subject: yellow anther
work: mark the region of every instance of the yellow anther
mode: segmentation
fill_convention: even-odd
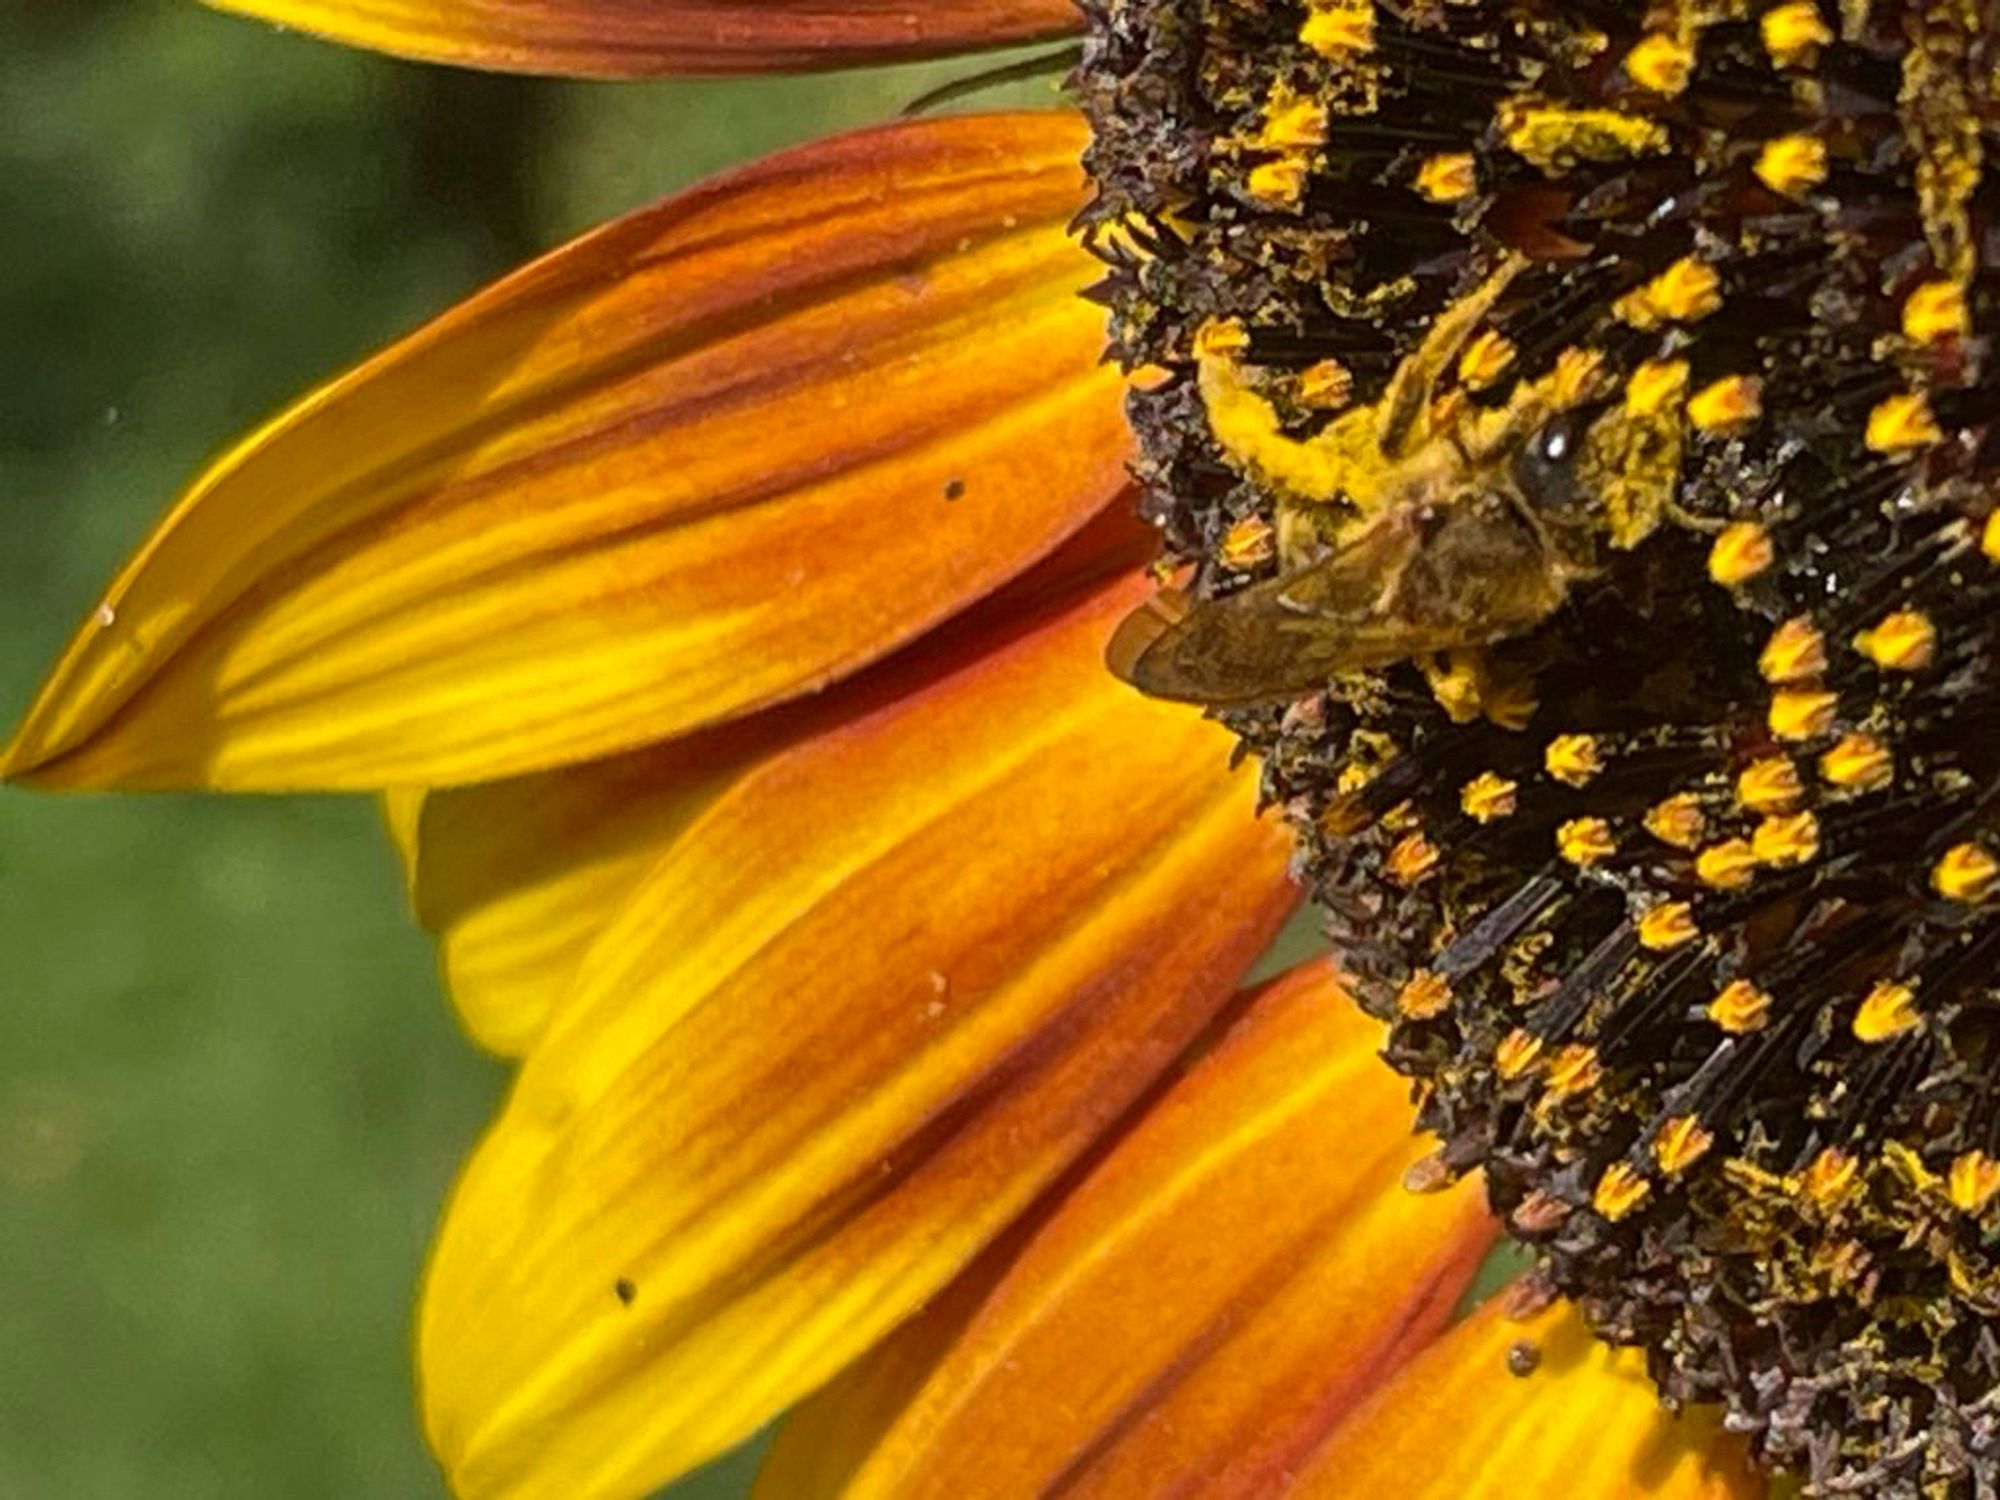
[[[1969,905],[1982,904],[1991,898],[2000,882],[2000,862],[1979,843],[1969,842],[1957,845],[1946,851],[1933,868],[1931,882],[1934,889],[1948,900]]]
[[[1725,436],[1741,434],[1755,424],[1762,415],[1762,386],[1759,378],[1743,375],[1731,375],[1712,382],[1689,399],[1686,409],[1690,422],[1699,431]]]
[[[1832,786],[1851,791],[1873,791],[1889,785],[1894,777],[1894,756],[1880,741],[1865,733],[1851,732],[1820,757],[1819,768],[1822,778]]]
[[[1791,134],[1764,142],[1752,170],[1764,185],[1785,198],[1799,198],[1824,182],[1828,172],[1828,155],[1825,143],[1816,137],[1806,134]]]
[[[1594,397],[1598,392],[1604,368],[1604,357],[1599,351],[1567,346],[1558,353],[1549,381],[1550,400],[1559,408],[1566,410]]]
[[[1427,158],[1418,169],[1414,185],[1419,194],[1431,202],[1441,204],[1458,202],[1470,196],[1477,189],[1477,169],[1474,157],[1468,153],[1438,153]]]
[[[1441,858],[1439,849],[1420,831],[1405,836],[1390,851],[1385,859],[1385,871],[1390,879],[1405,887],[1414,886],[1436,870]]]
[[[1676,1116],[1665,1122],[1655,1139],[1653,1147],[1655,1157],[1664,1172],[1671,1176],[1679,1176],[1701,1159],[1713,1147],[1715,1136],[1691,1116]]]
[[[1924,396],[1917,393],[1904,392],[1885,398],[1870,411],[1865,428],[1865,444],[1872,451],[1888,455],[1907,452],[1941,442],[1943,435]]]
[[[1275,533],[1270,523],[1258,515],[1241,518],[1229,527],[1220,544],[1218,555],[1224,566],[1237,571],[1247,571],[1261,566],[1275,555]]]
[[[1287,156],[1257,165],[1248,175],[1246,189],[1250,196],[1263,203],[1284,207],[1296,207],[1303,198],[1309,172],[1308,164],[1301,158]]]
[[[1419,969],[1406,981],[1397,994],[1395,1003],[1398,1013],[1407,1019],[1420,1021],[1435,1018],[1449,1008],[1453,997],[1449,984],[1443,977],[1428,969]]]
[[[1613,308],[1614,313],[1636,329],[1653,330],[1667,322],[1688,323],[1700,320],[1721,307],[1720,276],[1713,266],[1691,256],[1678,260],[1648,282],[1619,298]]]
[[[1209,320],[1199,328],[1194,339],[1194,348],[1197,355],[1215,358],[1225,358],[1243,353],[1247,350],[1250,342],[1247,328],[1241,320],[1233,318]]]
[[[1775,548],[1767,528],[1755,521],[1740,521],[1729,524],[1717,536],[1708,557],[1708,572],[1714,581],[1727,587],[1739,586],[1766,571],[1775,560]]]
[[[1698,846],[1706,828],[1706,818],[1699,801],[1692,793],[1682,793],[1668,797],[1647,811],[1643,824],[1656,838],[1673,847],[1691,851]]]
[[[1695,62],[1695,54],[1692,46],[1674,36],[1662,33],[1652,33],[1641,39],[1626,56],[1624,65],[1627,76],[1642,89],[1666,97],[1677,96],[1685,90]]]
[[[1515,344],[1504,335],[1492,330],[1487,330],[1478,335],[1466,348],[1459,360],[1458,373],[1461,381],[1469,390],[1483,390],[1501,378],[1513,364],[1517,353]]]
[[[1641,1205],[1652,1191],[1652,1184],[1627,1162],[1612,1163],[1601,1177],[1593,1193],[1593,1206],[1597,1213],[1608,1221],[1615,1223],[1627,1217]]]
[[[1763,44],[1775,64],[1780,67],[1809,66],[1814,59],[1818,48],[1831,43],[1835,36],[1811,0],[1795,0],[1766,11],[1759,23]]]
[[[1735,837],[1702,850],[1695,860],[1695,873],[1702,883],[1714,889],[1731,891],[1746,888],[1754,879],[1759,863],[1753,845],[1747,840]]]
[[[1544,762],[1548,774],[1557,780],[1573,787],[1581,787],[1588,784],[1603,768],[1601,749],[1595,737],[1585,734],[1567,734],[1556,737],[1546,748]]]
[[[1518,785],[1491,772],[1484,772],[1465,785],[1461,792],[1461,807],[1465,814],[1480,823],[1485,824],[1513,814],[1518,806]]]
[[[1301,42],[1322,56],[1338,61],[1372,52],[1375,45],[1376,14],[1372,0],[1312,0],[1311,8],[1299,34]]]
[[[1979,1150],[1970,1150],[1954,1159],[1946,1175],[1946,1190],[1952,1204],[1966,1214],[1980,1214],[2000,1191],[2000,1163]]]
[[[1315,148],[1326,143],[1328,132],[1328,114],[1324,105],[1312,97],[1292,95],[1288,97],[1275,97],[1267,103],[1264,125],[1257,138],[1256,144],[1269,149],[1290,151]]]
[[[1669,901],[1654,906],[1641,915],[1638,925],[1638,939],[1641,946],[1649,951],[1662,952],[1677,948],[1699,937],[1700,930],[1694,919],[1691,906],[1687,902]]]
[[[1602,1068],[1596,1049],[1584,1043],[1572,1043],[1561,1048],[1551,1057],[1544,1078],[1545,1087],[1553,1096],[1566,1097],[1586,1092],[1595,1087],[1602,1077]]]
[[[1804,797],[1803,781],[1795,763],[1783,755],[1770,755],[1754,761],[1739,774],[1736,787],[1738,799],[1746,809],[1759,813],[1778,813],[1793,810]]]
[[[1903,609],[1890,614],[1873,626],[1857,634],[1853,642],[1855,648],[1881,669],[1894,671],[1916,671],[1928,666],[1935,658],[1937,635],[1935,626],[1923,612],[1912,609]]]
[[[1688,381],[1689,367],[1684,360],[1654,360],[1642,363],[1634,369],[1626,384],[1624,402],[1626,411],[1636,417],[1657,416],[1682,398]]]
[[[1770,816],[1762,820],[1752,834],[1752,848],[1758,860],[1765,865],[1780,868],[1796,867],[1811,861],[1819,853],[1820,833],[1818,821],[1811,811]]]
[[[1863,1043],[1876,1044],[1910,1032],[1922,1024],[1922,1016],[1916,1005],[1914,990],[1909,985],[1894,981],[1883,981],[1874,985],[1862,1001],[1851,1024],[1852,1034]]]
[[[1578,866],[1587,868],[1608,858],[1616,852],[1616,844],[1609,824],[1601,818],[1585,817],[1564,822],[1557,831],[1557,849],[1564,859]]]
[[[1303,403],[1318,409],[1338,409],[1347,406],[1353,397],[1354,383],[1351,371],[1337,359],[1328,358],[1318,361],[1299,373],[1297,387],[1297,397]]]
[[[1836,695],[1827,691],[1805,688],[1784,688],[1774,693],[1767,715],[1767,723],[1772,733],[1781,740],[1792,742],[1808,740],[1829,732],[1836,721],[1838,702]]]
[[[1827,658],[1824,637],[1808,616],[1795,616],[1782,623],[1772,634],[1759,657],[1759,670],[1765,680],[1775,685],[1792,685],[1818,678],[1827,668]]]
[[[1503,1080],[1516,1080],[1529,1071],[1540,1058],[1544,1044],[1540,1039],[1523,1029],[1517,1028],[1503,1039],[1496,1050],[1494,1066],[1497,1074]]]
[[[1749,1034],[1761,1029],[1767,1022],[1772,1002],[1770,994],[1747,980],[1739,978],[1730,983],[1712,999],[1706,1009],[1707,1017],[1724,1032],[1734,1035]]]
[[[1857,1159],[1836,1147],[1827,1147],[1819,1152],[1805,1170],[1801,1185],[1808,1199],[1823,1212],[1830,1212],[1842,1205],[1857,1185],[1859,1177],[1859,1163]]]
[[[1952,280],[1931,280],[1916,287],[1905,300],[1901,314],[1902,330],[1906,338],[1917,344],[1929,344],[1949,338],[1963,338],[1970,333],[1970,320],[1964,289],[1960,283]]]
[[[2000,510],[1996,510],[1987,517],[1983,525],[1981,535],[1981,551],[1991,561],[2000,562]]]

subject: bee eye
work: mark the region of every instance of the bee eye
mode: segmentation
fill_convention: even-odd
[[[1554,519],[1564,519],[1584,509],[1589,499],[1579,479],[1577,462],[1594,411],[1574,411],[1560,414],[1542,427],[1524,446],[1514,460],[1514,478],[1522,495],[1534,511]]]

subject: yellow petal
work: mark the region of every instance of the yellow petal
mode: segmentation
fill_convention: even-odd
[[[1067,114],[1016,114],[908,124],[801,147],[607,227],[508,279],[274,420],[204,474],[92,614],[0,765],[8,776],[50,784],[280,789],[454,784],[520,774],[656,742],[825,685],[948,617],[1040,559],[1119,493],[1127,448],[1118,378],[1100,365],[1101,317],[1075,296],[1094,265],[1063,233],[1081,194],[1082,125]]]
[[[1155,547],[1154,533],[1116,505],[1041,564],[948,627],[824,693],[671,743],[554,771],[427,794],[391,794],[386,800],[391,830],[407,861],[413,906],[419,918],[438,938],[450,994],[467,1028],[480,1044],[503,1055],[521,1055],[531,1046],[591,944],[678,835],[744,774],[776,753],[929,686],[963,660],[970,646],[1017,625],[1024,611],[1121,570],[1136,571]]]
[[[1258,1500],[1274,1495],[1339,1418],[1441,1329],[1494,1237],[1475,1182],[1426,1196],[1404,1190],[1405,1174],[1431,1148],[1412,1137],[1407,1085],[1379,1061],[1382,1031],[1341,993],[1330,965],[1309,965],[1263,992],[1192,1074],[1170,1089],[1057,1209],[889,1426],[881,1393],[911,1361],[897,1340],[789,1418],[759,1480],[758,1500],[809,1500],[818,1496],[953,1500],[1058,1494],[1147,1500],[1170,1493]]]
[[[814,69],[939,54],[1072,33],[1082,24],[1071,0],[706,0],[303,0],[207,0],[216,6],[353,45],[420,59],[498,70],[560,75],[611,77]]]
[[[1531,1496],[1585,1495],[1610,1500],[1751,1500],[1766,1494],[1766,1482],[1750,1470],[1741,1441],[1722,1434],[1717,1413],[1705,1408],[1677,1418],[1663,1411],[1636,1351],[1614,1351],[1593,1340],[1578,1314],[1561,1305],[1519,1323],[1508,1318],[1504,1298],[1491,1302],[1408,1365],[1324,1446],[1290,1494],[1296,1500],[1350,1500],[1353,1496],[1394,1495],[1399,1500],[1517,1500]]]
[[[436,1249],[421,1316],[421,1360],[429,1431],[460,1493],[468,1497],[635,1496],[736,1441],[832,1375],[934,1296],[1108,1128],[1216,1012],[1291,904],[1282,829],[1254,816],[1255,772],[1226,770],[1228,735],[1194,714],[1143,700],[1106,677],[1099,656],[1114,625],[1145,591],[1136,581],[1099,593],[923,691],[800,746],[743,777],[686,831],[595,944],[456,1192]]]

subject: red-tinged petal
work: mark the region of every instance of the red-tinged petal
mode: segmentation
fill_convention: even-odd
[[[1406,1192],[1402,1180],[1428,1147],[1414,1138],[1406,1085],[1380,1062],[1381,1027],[1359,1014],[1324,964],[1301,969],[1261,994],[1211,1055],[1163,1097],[1054,1213],[883,1435],[879,1389],[909,1368],[909,1350],[888,1345],[889,1371],[868,1360],[789,1420],[760,1479],[759,1500],[803,1500],[830,1494],[879,1500],[999,1500],[1030,1495],[1267,1500],[1343,1416],[1441,1329],[1493,1240],[1493,1227],[1474,1182],[1431,1196]]]
[[[1518,1500],[1532,1496],[1574,1496],[1581,1500],[1760,1500],[1767,1482],[1750,1469],[1742,1442],[1723,1433],[1716,1412],[1700,1409],[1675,1418],[1663,1410],[1636,1351],[1615,1351],[1595,1341],[1575,1311],[1559,1305],[1523,1322],[1510,1319],[1503,1298],[1491,1302],[1406,1367],[1326,1443],[1289,1494],[1292,1500],[1349,1500],[1355,1496],[1393,1495],[1399,1500]]]
[[[436,1251],[421,1316],[420,1350],[429,1430],[454,1482],[466,1497],[635,1496],[740,1438],[838,1371],[936,1294],[1121,1114],[1216,1012],[1292,903],[1281,828],[1254,817],[1255,773],[1225,770],[1228,736],[1193,713],[1142,700],[1106,677],[1099,657],[1113,625],[1145,592],[1136,581],[1107,590],[919,693],[777,757],[740,780],[685,832],[594,945],[454,1196]]]
[[[386,799],[391,830],[407,861],[415,913],[437,937],[452,999],[469,1031],[484,1047],[504,1055],[521,1055],[531,1046],[591,944],[677,836],[743,775],[771,755],[933,684],[970,640],[989,640],[1017,627],[1031,612],[1120,570],[1136,572],[1154,547],[1154,533],[1116,505],[1041,564],[946,628],[825,693],[677,741],[554,771],[410,797],[399,792]]]
[[[1074,0],[207,0],[210,4],[352,45],[419,59],[503,71],[611,78],[818,69],[951,53],[1069,34],[1082,25]]]
[[[907,124],[802,147],[605,228],[508,279],[279,417],[203,475],[92,615],[0,766],[7,775],[52,784],[272,789],[452,784],[515,775],[653,743],[825,685],[961,609],[1041,558],[1120,492],[1127,449],[1118,377],[1100,365],[1101,318],[1073,294],[1094,272],[1062,227],[1080,199],[1082,125],[1065,114],[1020,114]]]

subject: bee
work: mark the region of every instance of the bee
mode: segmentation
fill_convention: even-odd
[[[1685,366],[1673,361],[1635,371],[1617,404],[1602,358],[1581,349],[1566,349],[1545,376],[1518,382],[1506,402],[1486,408],[1441,385],[1526,262],[1511,255],[1476,288],[1440,314],[1414,351],[1400,362],[1377,402],[1352,409],[1309,440],[1286,436],[1272,404],[1251,386],[1232,350],[1208,347],[1197,354],[1199,386],[1214,438],[1236,466],[1276,496],[1277,575],[1226,596],[1195,602],[1166,590],[1121,622],[1106,653],[1113,672],[1150,696],[1220,707],[1297,697],[1347,673],[1418,660],[1438,678],[1484,648],[1527,634],[1555,613],[1579,582],[1602,572],[1607,551],[1634,548],[1670,514],[1683,443]]]

